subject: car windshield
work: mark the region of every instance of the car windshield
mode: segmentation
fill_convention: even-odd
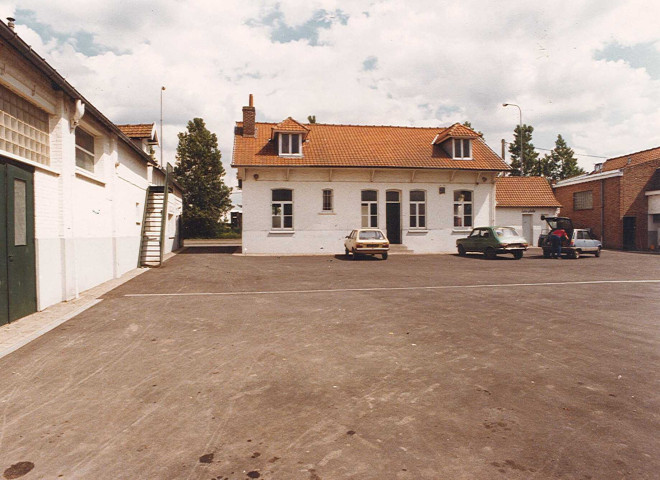
[[[504,228],[498,228],[494,229],[497,236],[500,237],[514,237],[518,236],[518,234],[515,229],[508,227]]]
[[[384,239],[384,235],[379,231],[361,231],[359,234],[359,239],[362,240],[377,240]]]

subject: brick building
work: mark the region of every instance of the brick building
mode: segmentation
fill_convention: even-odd
[[[605,248],[637,250],[658,249],[660,222],[660,147],[646,150],[609,159],[592,173],[558,182],[554,187],[555,196],[562,205],[561,215],[570,217],[577,228],[591,228],[594,233],[600,237]]]

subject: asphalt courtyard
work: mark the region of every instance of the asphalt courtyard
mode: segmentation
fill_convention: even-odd
[[[504,257],[489,261],[477,256],[462,258],[455,255],[391,256],[387,261],[368,259],[353,261],[338,257],[247,257],[217,254],[210,249],[190,249],[105,295],[100,303],[0,360],[0,471],[6,479],[280,479],[284,480],[393,479],[657,479],[660,468],[660,256],[609,251],[575,260],[550,260],[531,253],[519,261]]]

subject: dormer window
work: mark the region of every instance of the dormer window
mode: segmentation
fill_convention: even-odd
[[[452,144],[453,142],[453,159],[472,159],[471,143],[471,139],[458,139],[454,138]]]
[[[301,156],[302,146],[301,142],[302,138],[302,135],[298,133],[279,133],[279,155]]]

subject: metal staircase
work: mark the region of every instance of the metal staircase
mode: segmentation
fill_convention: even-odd
[[[149,186],[146,192],[145,203],[141,233],[141,239],[139,255],[138,266],[143,267],[160,267],[163,261],[167,224],[167,210],[171,167],[168,163],[166,171],[166,186]]]

